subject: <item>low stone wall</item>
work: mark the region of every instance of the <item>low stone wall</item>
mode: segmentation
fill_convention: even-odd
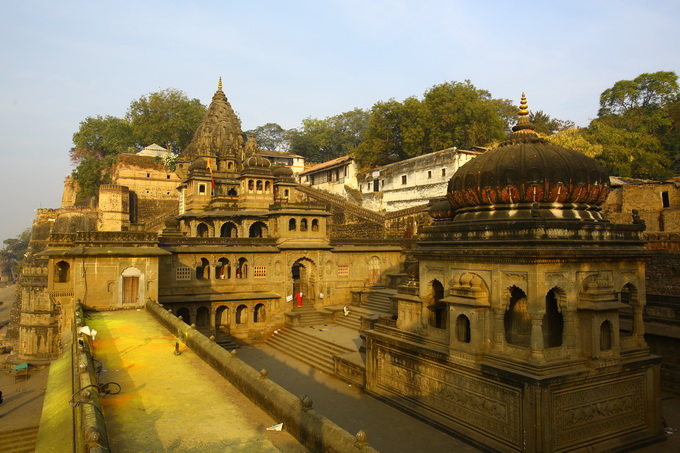
[[[305,396],[298,398],[268,378],[265,371],[258,372],[240,359],[232,352],[231,354],[211,340],[167,311],[159,304],[149,301],[146,306],[148,311],[167,329],[175,335],[247,397],[264,410],[277,422],[282,422],[287,430],[312,451],[328,453],[343,453],[352,452],[373,453],[378,451],[365,443],[365,435],[361,430],[355,437],[313,409],[311,399]]]

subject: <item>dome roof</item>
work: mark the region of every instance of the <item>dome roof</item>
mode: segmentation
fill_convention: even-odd
[[[206,170],[207,168],[207,161],[202,157],[198,157],[191,163],[188,170],[190,171],[199,170]]]
[[[249,168],[262,168],[267,169],[271,166],[271,162],[267,159],[259,155],[252,155],[244,161],[244,167]]]
[[[293,176],[293,171],[290,167],[282,166],[274,170],[273,173],[275,177],[284,178]]]
[[[605,169],[593,159],[577,151],[564,148],[550,143],[538,137],[527,117],[528,113],[526,99],[523,93],[519,112],[520,118],[509,139],[500,146],[473,159],[461,167],[450,179],[447,192],[447,198],[454,209],[488,205],[531,203],[552,203],[601,205],[605,200],[609,192],[609,176]]]

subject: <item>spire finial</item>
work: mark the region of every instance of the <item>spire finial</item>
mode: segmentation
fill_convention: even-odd
[[[523,116],[527,116],[529,112],[528,110],[528,106],[525,94],[523,91],[521,98],[520,105],[520,111],[519,109],[518,114],[521,118]]]
[[[512,127],[513,132],[512,136],[516,136],[516,134],[525,134],[536,135],[536,132],[534,130],[534,126],[528,117],[529,113],[527,101],[526,96],[524,92],[522,92],[519,111],[518,112],[519,117],[516,125]]]
[[[218,91],[222,91],[222,78],[220,75],[218,85]]]

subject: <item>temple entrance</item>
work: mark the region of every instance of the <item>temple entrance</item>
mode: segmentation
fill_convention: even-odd
[[[140,270],[134,267],[129,267],[123,271],[121,276],[122,278],[121,299],[122,305],[139,305],[142,299],[140,294],[142,287],[140,280],[142,275]]]
[[[315,286],[313,267],[313,263],[307,259],[303,258],[295,262],[291,268],[292,290],[294,309],[298,304],[297,295],[301,293],[302,295],[302,304],[305,305],[314,300]]]

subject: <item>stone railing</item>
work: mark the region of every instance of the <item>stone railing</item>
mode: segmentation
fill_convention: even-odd
[[[258,371],[239,359],[235,350],[230,353],[215,343],[214,337],[208,338],[167,311],[161,305],[149,300],[146,306],[148,312],[160,323],[253,402],[269,414],[273,419],[283,423],[287,431],[308,447],[311,451],[321,451],[327,453],[377,453],[377,451],[366,443],[366,434],[361,430],[355,437],[312,408],[312,400],[307,396],[297,397],[271,380],[266,370]]]
[[[310,202],[291,202],[280,200],[270,205],[270,210],[285,210],[289,209],[310,210],[317,210],[326,211],[329,209],[327,204],[322,203]]]
[[[91,337],[78,332],[80,328],[86,326],[82,305],[78,304],[75,313],[72,331],[72,356],[73,384],[76,389],[71,399],[70,403],[73,409],[75,452],[99,453],[110,452],[107,429],[100,400],[100,393],[101,389],[98,380],[91,351]]]
[[[399,239],[389,238],[355,238],[333,237],[331,240],[331,244],[335,246],[343,245],[376,246],[400,246],[400,242]]]
[[[646,233],[644,238],[648,241],[646,247],[650,249],[661,250],[666,250],[676,252],[680,251],[680,233]]]
[[[108,231],[104,232],[87,232],[65,233],[52,233],[49,240],[51,246],[93,246],[97,247],[118,246],[144,246],[155,245],[157,242],[157,234],[141,231]]]
[[[175,237],[171,236],[162,236],[160,242],[164,245],[219,245],[242,246],[276,246],[277,242],[277,238],[239,238],[217,237],[208,237],[204,238],[200,237],[191,237],[179,236]]]
[[[366,209],[354,204],[339,196],[320,190],[304,186],[298,186],[298,190],[310,196],[324,201],[337,206],[365,220],[384,226],[385,222],[385,217],[380,213]]]

